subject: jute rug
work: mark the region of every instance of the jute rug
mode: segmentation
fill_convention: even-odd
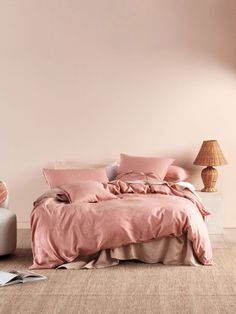
[[[165,314],[204,313],[209,314],[214,313],[236,313],[236,248],[220,248],[214,250],[215,265],[211,267],[165,266],[158,264],[151,265],[133,262],[126,262],[111,268],[91,270],[40,270],[36,272],[47,275],[49,280],[24,284],[20,284],[0,289],[0,313],[6,314],[11,313],[33,313],[37,314],[42,313],[99,313],[160,313]],[[0,258],[0,270],[25,269],[29,267],[32,261],[31,250],[27,248],[20,248],[14,255]]]

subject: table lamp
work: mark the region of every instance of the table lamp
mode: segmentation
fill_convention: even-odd
[[[200,191],[207,192],[215,192],[217,191],[215,187],[216,182],[218,177],[218,173],[217,170],[212,166],[217,166],[226,165],[227,163],[226,159],[225,158],[217,141],[215,140],[206,140],[208,141],[203,141],[202,145],[198,154],[193,164],[201,166],[208,166],[202,170],[201,175],[204,184],[204,188]]]

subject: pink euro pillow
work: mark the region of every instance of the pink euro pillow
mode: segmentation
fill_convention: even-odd
[[[165,181],[174,182],[183,181],[187,180],[190,176],[190,172],[183,168],[178,166],[172,165],[170,166],[169,167],[167,173],[164,179]]]
[[[130,172],[128,173],[121,173],[116,176],[116,180],[119,180],[127,182],[128,181],[144,181],[153,180],[158,180],[158,178],[152,173],[134,172]]]
[[[76,183],[80,181],[95,181],[105,183],[109,182],[108,181],[107,173],[105,168],[90,168],[88,169],[43,169],[43,173],[46,181],[50,188],[55,188],[60,186],[64,184],[69,184]]]
[[[61,189],[66,192],[69,198],[72,203],[77,201],[84,202],[95,202],[109,200],[118,198],[116,196],[104,188],[103,184],[99,182],[91,181],[82,181],[72,184],[67,184],[60,186],[60,190]]]
[[[120,154],[120,165],[117,171],[119,174],[122,173],[136,172],[149,173],[154,173],[157,179],[162,180],[164,180],[164,176],[165,177],[169,167],[174,161],[174,159],[170,158],[149,157],[133,156],[128,155],[124,154]]]

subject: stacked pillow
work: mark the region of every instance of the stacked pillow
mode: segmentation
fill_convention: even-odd
[[[173,165],[174,159],[172,158],[147,157],[137,156],[132,156],[125,154],[120,154],[120,162],[119,166],[113,164],[106,167],[78,169],[69,169],[70,163],[64,165],[66,169],[43,169],[44,176],[50,188],[54,188],[69,184],[75,184],[82,181],[93,181],[101,183],[106,183],[110,180],[119,179],[124,181],[156,179],[160,181],[172,181],[170,182],[184,181],[189,178],[190,175],[188,171],[181,167]],[[107,174],[110,166],[112,169],[112,174],[108,178]]]
[[[139,180],[156,179],[162,181],[172,181],[170,182],[185,181],[189,176],[189,172],[183,168],[178,166],[172,165],[175,159],[171,158],[148,157],[132,156],[124,154],[120,154],[120,164],[117,170],[118,174],[116,178],[122,180],[126,181],[131,180]]]
[[[50,187],[50,188],[54,188],[58,187],[62,185],[76,183],[82,181],[95,181],[99,182],[104,183],[108,182],[108,178],[107,176],[106,169],[104,168],[90,168],[88,169],[43,169],[43,173],[46,181]]]
[[[156,177],[158,180],[163,181],[169,167],[174,161],[174,159],[170,158],[148,157],[132,156],[124,154],[120,154],[120,165],[118,169],[118,173],[127,173],[132,172],[149,174],[147,173],[153,173]]]
[[[110,162],[105,162],[97,164],[93,164],[80,162],[76,161],[56,161],[54,164],[55,169],[87,169],[102,168],[106,168],[107,178],[108,176],[109,181],[113,180],[115,177],[117,173],[117,163],[116,161]]]
[[[116,198],[117,197],[105,189],[102,183],[107,183],[108,179],[107,175],[106,168],[90,168],[88,169],[43,169],[43,173],[47,183],[51,189],[55,188],[59,188],[63,190],[67,195],[70,202],[94,202],[108,200]]]

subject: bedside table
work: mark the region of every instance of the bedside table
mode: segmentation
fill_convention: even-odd
[[[207,211],[210,212],[210,215],[205,217],[205,221],[208,231],[209,234],[222,234],[223,232],[223,201],[222,194],[219,192],[207,192],[195,191],[198,195],[202,201]]]

